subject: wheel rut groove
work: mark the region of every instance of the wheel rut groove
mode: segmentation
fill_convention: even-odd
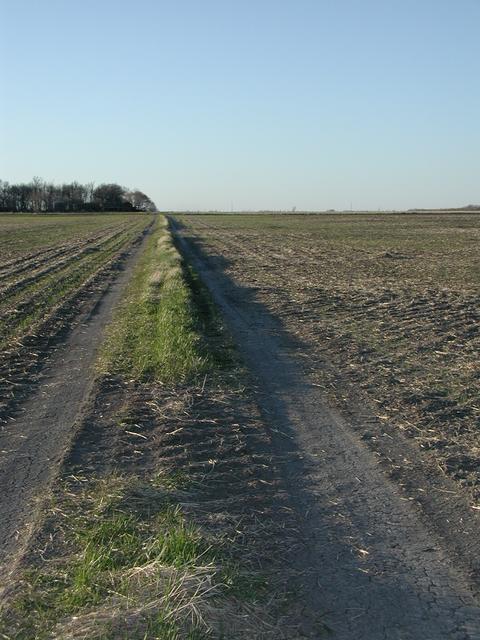
[[[191,239],[170,219],[179,249],[197,271],[220,309],[258,385],[258,402],[264,418],[271,429],[275,455],[302,526],[301,551],[296,559],[300,571],[304,572],[307,596],[306,611],[320,612],[336,638],[348,640],[465,640],[480,639],[480,605],[477,585],[450,547],[447,540],[420,509],[382,469],[379,458],[362,440],[359,433],[327,402],[321,390],[312,385],[302,363],[301,346],[285,333],[280,323],[244,289],[228,278],[217,261],[202,253]]]
[[[27,544],[34,525],[38,506],[55,477],[75,435],[76,425],[80,421],[88,404],[94,378],[93,368],[105,329],[129,279],[134,265],[149,231],[145,231],[142,242],[133,242],[116,267],[115,274],[108,287],[102,294],[95,293],[87,302],[88,307],[77,316],[67,337],[52,352],[42,367],[39,380],[12,417],[0,426],[0,577],[5,578],[11,573]]]

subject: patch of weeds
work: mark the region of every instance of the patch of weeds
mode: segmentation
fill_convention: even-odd
[[[42,638],[64,619],[70,616],[80,617],[95,608],[117,600],[127,604],[160,597],[157,590],[166,594],[175,591],[174,577],[178,571],[185,577],[190,570],[194,573],[200,563],[204,565],[213,559],[213,549],[195,525],[187,521],[180,508],[162,500],[150,510],[144,508],[146,503],[158,494],[156,487],[127,478],[113,477],[93,484],[74,494],[70,488],[68,501],[59,506],[68,529],[65,534],[68,541],[70,553],[24,572],[21,588],[11,604],[10,617],[21,623],[21,630],[13,638]],[[163,618],[155,613],[154,619],[149,616],[145,618],[157,635],[142,635],[137,637],[180,638],[200,638],[200,635],[178,635],[175,616]],[[3,626],[11,625],[11,621],[2,621]],[[109,638],[108,632],[100,637]]]
[[[191,478],[185,471],[180,469],[167,471],[162,470],[155,473],[151,479],[151,484],[155,487],[157,487],[172,491],[178,490],[183,491],[187,490],[192,486],[193,482]]]
[[[252,603],[263,600],[267,596],[269,584],[266,576],[256,572],[248,572],[237,564],[231,564],[225,566],[219,576],[219,579],[227,594],[232,595],[242,601]]]
[[[211,548],[203,538],[198,529],[193,524],[188,523],[178,507],[168,507],[157,516],[156,523],[157,535],[151,551],[153,558],[169,566],[180,567],[192,564],[201,556],[205,557]]]
[[[89,526],[86,530],[80,531],[77,535],[80,546],[82,550],[78,563],[71,570],[69,586],[66,590],[62,599],[68,610],[73,611],[83,606],[96,604],[108,595],[110,584],[115,582],[114,572],[124,569],[140,565],[148,561],[146,553],[144,536],[138,521],[134,516],[121,513],[114,513]]]

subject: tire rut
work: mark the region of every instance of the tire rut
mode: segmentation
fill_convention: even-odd
[[[461,565],[457,566],[448,545],[411,499],[383,473],[378,457],[363,443],[356,432],[326,401],[321,390],[311,384],[301,362],[302,346],[285,333],[279,322],[245,290],[227,278],[217,263],[199,252],[170,219],[181,252],[198,272],[221,310],[247,363],[257,379],[259,405],[272,432],[276,459],[281,469],[303,529],[302,551],[298,558],[299,570],[304,571],[308,594],[306,610],[322,612],[335,637],[345,640],[471,640],[480,638],[480,608],[476,587]]]
[[[89,300],[89,308],[78,316],[68,336],[48,360],[42,370],[40,382],[13,417],[0,427],[0,576],[5,577],[10,574],[27,543],[34,523],[39,502],[55,477],[74,436],[77,422],[82,418],[93,382],[93,367],[105,328],[128,281],[139,251],[145,242],[138,244],[133,243],[119,266],[120,271],[108,288],[99,298]]]

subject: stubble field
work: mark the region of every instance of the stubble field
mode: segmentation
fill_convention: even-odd
[[[14,640],[69,638],[164,640],[227,638],[270,640],[325,637],[332,631],[346,638],[383,638],[402,629],[410,637],[477,638],[478,616],[473,584],[478,573],[478,510],[480,485],[478,430],[478,247],[480,216],[286,215],[222,215],[151,217],[112,215],[1,218],[6,259],[0,265],[3,379],[0,476],[0,555],[3,587],[0,591],[0,636]],[[389,467],[384,445],[395,441]],[[424,472],[423,459],[439,478]]]
[[[7,419],[11,400],[19,397],[21,386],[28,385],[42,354],[50,350],[54,340],[62,331],[67,329],[79,311],[83,301],[91,297],[94,290],[104,288],[115,270],[115,265],[122,254],[141,233],[148,223],[144,216],[114,215],[42,215],[0,215],[0,389],[2,400],[0,407],[0,418]]]
[[[381,422],[413,440],[425,457],[470,491],[474,508],[480,502],[479,379],[480,266],[478,261],[480,215],[364,215],[185,215],[176,217],[187,237],[231,278],[232,286],[241,287],[245,295],[279,318],[287,333],[298,338],[297,349],[315,384],[321,385],[345,412],[360,401],[371,408]],[[371,444],[385,433],[364,433],[363,438]]]

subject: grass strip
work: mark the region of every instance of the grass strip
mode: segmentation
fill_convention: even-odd
[[[213,549],[194,525],[188,523],[174,501],[174,493],[163,488],[154,477],[148,482],[129,476],[112,474],[100,480],[88,481],[84,478],[68,478],[49,508],[50,520],[54,519],[62,539],[63,552],[24,572],[21,590],[0,622],[10,633],[1,636],[18,640],[56,638],[98,638],[103,640],[157,638],[161,640],[174,640],[182,638],[200,639],[205,636],[200,633],[194,601],[204,590],[219,591],[212,588],[211,579],[215,570]]]
[[[160,218],[157,223],[137,266],[121,308],[111,326],[100,358],[99,371],[103,374],[120,374],[143,381],[157,381],[166,384],[176,384],[189,382],[226,367],[234,361],[232,345],[220,344],[222,332],[221,322],[196,274],[183,262],[173,243],[165,218]]]
[[[200,519],[195,514],[195,505],[216,466],[216,460],[207,461],[208,472],[191,477],[189,467],[161,466],[145,467],[137,456],[138,463],[106,473],[87,464],[88,475],[67,463],[47,510],[43,527],[21,572],[21,578],[0,621],[0,636],[14,640],[60,638],[110,640],[201,640],[205,638],[280,638],[269,614],[262,612],[268,595],[265,577],[258,571],[257,560],[246,562],[244,545],[234,552],[232,547],[238,524],[234,518],[233,529],[206,526],[205,512],[199,508]],[[140,454],[138,438],[146,441],[138,408],[129,416],[132,386],[152,394],[160,382],[163,393],[178,399],[196,396],[201,407],[211,388],[238,388],[239,362],[206,290],[193,270],[184,264],[173,243],[165,219],[158,219],[141,255],[129,287],[109,331],[99,362],[99,380],[119,378],[127,394],[112,415],[118,433],[134,436],[133,453]],[[217,421],[209,414],[197,421],[199,430]],[[185,419],[185,407],[173,420]],[[172,434],[184,429],[177,426]]]

